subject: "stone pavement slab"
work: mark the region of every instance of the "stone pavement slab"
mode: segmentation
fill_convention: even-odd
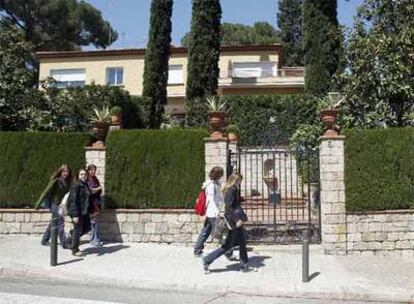
[[[36,276],[81,281],[99,281],[111,284],[152,289],[213,290],[221,292],[233,292],[248,295],[294,298],[370,301],[390,303],[414,303],[414,258],[404,257],[325,256],[319,246],[312,246],[310,256],[310,273],[313,277],[309,283],[301,283],[301,255],[300,246],[290,246],[254,247],[249,253],[251,266],[258,268],[258,272],[240,273],[237,262],[231,262],[223,257],[211,265],[212,273],[207,275],[202,270],[201,259],[193,257],[191,248],[151,244],[129,243],[112,243],[100,248],[90,247],[88,243],[81,246],[87,255],[82,259],[72,256],[70,251],[59,249],[59,266],[50,268],[50,248],[41,246],[39,237],[16,235],[0,235],[0,276]]]

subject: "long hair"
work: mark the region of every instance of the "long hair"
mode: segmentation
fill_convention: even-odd
[[[242,180],[243,176],[239,173],[233,173],[229,178],[227,182],[223,188],[221,190],[224,195],[228,190],[230,188],[236,184],[238,182]]]
[[[80,169],[79,169],[75,178],[76,181],[79,181],[79,175],[83,170],[86,174],[88,178],[89,176],[89,174],[87,170],[83,168],[82,168]]]
[[[210,180],[215,181],[217,181],[223,176],[224,172],[223,168],[219,166],[215,166],[210,170],[209,175]]]
[[[63,171],[66,170],[68,171],[68,175],[66,179],[66,181],[72,181],[73,177],[72,175],[72,171],[68,165],[64,164],[62,165],[61,165],[51,177],[51,179],[55,179],[60,178]]]

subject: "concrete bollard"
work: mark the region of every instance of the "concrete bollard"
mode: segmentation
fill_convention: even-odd
[[[303,230],[302,241],[302,282],[308,282],[309,280],[309,234],[308,229]]]
[[[52,217],[51,222],[51,244],[50,265],[52,266],[56,266],[57,264],[58,253],[57,234],[57,219],[56,217]]]

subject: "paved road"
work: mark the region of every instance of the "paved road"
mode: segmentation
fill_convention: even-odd
[[[194,291],[183,292],[164,290],[153,290],[104,285],[97,282],[93,284],[87,283],[75,283],[62,280],[47,280],[39,278],[12,278],[0,277],[0,303],[27,304],[64,304],[79,304],[80,300],[82,304],[134,303],[169,304],[181,303],[204,304],[242,304],[246,303],[265,304],[336,304],[340,303],[355,304],[361,304],[366,302],[347,301],[349,302],[327,300],[295,299],[239,295],[231,292],[223,294],[211,292],[207,293],[193,292]],[[377,302],[368,302],[371,304],[380,304]]]

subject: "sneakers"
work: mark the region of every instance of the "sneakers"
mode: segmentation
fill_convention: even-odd
[[[209,268],[209,264],[203,264],[203,269],[205,274],[210,274],[211,272]]]
[[[256,272],[259,270],[256,268],[251,267],[248,265],[244,265],[240,267],[240,271],[244,273],[251,272],[251,271]]]
[[[226,254],[225,257],[230,261],[238,261],[239,259],[237,257],[232,254],[228,256]]]
[[[74,256],[80,257],[84,257],[84,253],[78,250],[79,251],[73,251],[72,254]]]
[[[201,251],[194,251],[194,257],[202,257],[203,252]]]
[[[62,244],[62,248],[65,249],[71,249],[71,247],[70,243],[66,242]]]
[[[94,241],[90,243],[92,245],[90,246],[98,247],[102,247],[103,246],[103,242],[99,241]]]
[[[41,240],[41,245],[44,246],[50,246],[50,242],[48,241]]]

